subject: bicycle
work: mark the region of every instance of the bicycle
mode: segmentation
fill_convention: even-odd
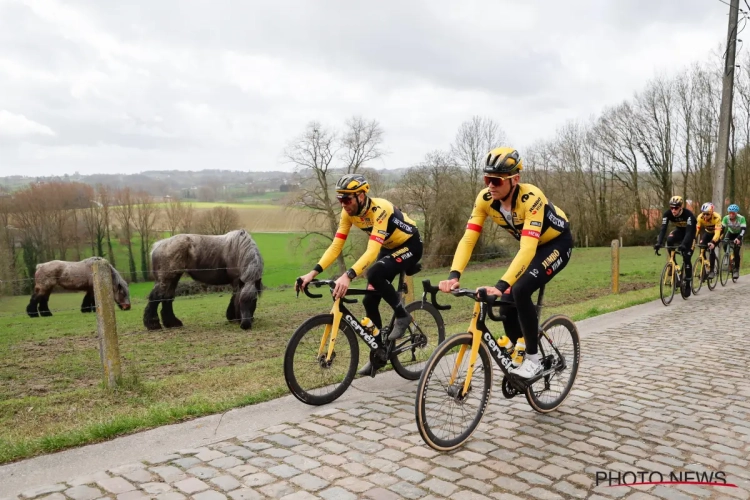
[[[389,341],[388,336],[396,317],[393,312],[388,324],[378,333],[384,340],[381,344],[354,316],[343,303],[356,303],[358,299],[348,299],[344,297],[334,300],[330,313],[313,316],[298,327],[291,337],[286,347],[284,359],[284,375],[287,386],[295,397],[301,402],[316,406],[330,403],[342,395],[353,381],[359,361],[358,338],[370,348],[371,376],[390,361],[397,374],[408,380],[416,380],[420,377],[424,363],[431,353],[430,337],[437,336],[437,345],[444,340],[445,330],[442,316],[433,306],[422,301],[414,301],[404,307],[412,317],[412,321],[403,337]],[[401,270],[397,289],[400,302],[407,290],[403,277],[414,275],[422,269],[419,262],[407,272]],[[319,298],[323,295],[310,293],[308,286],[329,286],[331,293],[335,285],[335,280],[313,280],[303,290],[309,298]],[[345,295],[363,295],[380,294],[374,290],[349,288]],[[303,374],[301,370],[309,365],[315,368],[310,375]],[[416,320],[420,310],[426,313],[424,320]],[[314,331],[323,326],[323,333],[318,337]],[[339,342],[343,333],[345,347]],[[433,324],[436,328],[437,334],[432,331]]]
[[[667,260],[661,274],[660,283],[660,297],[662,302],[666,307],[670,304],[674,296],[676,288],[679,286],[682,298],[687,300],[685,285],[685,274],[684,267],[680,266],[675,259],[675,255],[679,246],[672,246],[668,245],[664,248],[668,251]],[[658,248],[655,252],[657,256],[660,256]]]
[[[568,396],[576,377],[580,361],[580,345],[578,331],[573,321],[566,316],[558,315],[549,318],[539,327],[539,352],[544,371],[528,380],[509,373],[512,365],[509,353],[498,345],[485,323],[486,316],[495,321],[503,321],[506,316],[493,314],[492,307],[509,306],[515,311],[515,304],[487,294],[484,288],[477,290],[462,288],[451,291],[454,296],[469,297],[475,300],[473,315],[467,332],[454,335],[439,345],[430,357],[418,383],[415,405],[415,416],[420,435],[431,448],[440,451],[450,451],[460,446],[469,439],[480,423],[489,402],[493,381],[493,360],[504,374],[501,386],[504,397],[510,399],[523,393],[530,406],[539,413],[548,413],[559,407]],[[436,300],[437,289],[427,279],[423,283],[424,292],[422,301],[426,301],[426,294],[430,292],[432,304],[439,309],[451,306],[440,306]],[[572,349],[564,355],[560,352],[565,346],[564,338],[550,338],[557,327],[571,338]],[[562,390],[551,400],[542,400],[554,381],[561,384]],[[537,315],[541,312],[544,289],[543,285],[539,291],[536,305]],[[457,422],[465,415],[472,421],[463,426]],[[453,409],[458,409],[459,415],[447,414]],[[446,380],[437,380],[444,375]]]
[[[719,275],[722,286],[726,286],[729,276],[733,277],[731,282],[736,283],[738,279],[734,277],[734,265],[735,261],[734,256],[734,250],[737,245],[734,242],[734,238],[723,240],[727,245],[722,258],[721,262]]]
[[[709,290],[713,291],[716,287],[718,280],[716,276],[712,278],[708,278],[709,272],[706,271],[707,266],[710,270],[710,258],[706,256],[706,252],[705,251],[708,245],[700,243],[696,246],[701,249],[693,267],[693,278],[692,291],[696,296],[702,287],[703,281],[706,281]]]

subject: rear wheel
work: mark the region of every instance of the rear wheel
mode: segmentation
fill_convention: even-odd
[[[288,388],[297,399],[309,405],[323,405],[334,401],[344,393],[354,378],[359,356],[356,334],[342,321],[339,326],[333,353],[330,360],[326,361],[329,342],[326,342],[323,355],[318,356],[321,340],[328,325],[332,325],[333,314],[323,314],[311,318],[305,322],[294,332],[287,345],[284,360],[284,375]]]
[[[541,413],[547,413],[556,409],[561,405],[570,393],[576,378],[580,360],[580,343],[577,327],[571,319],[561,315],[557,315],[547,319],[541,327],[538,350],[545,371],[556,368],[553,372],[538,380],[528,387],[526,393],[527,401],[533,409]]]
[[[437,309],[431,304],[416,300],[405,307],[406,311],[413,317],[405,335],[396,340],[390,359],[395,371],[402,377],[408,380],[418,380],[429,358],[436,348],[445,338],[445,329],[442,317]]]

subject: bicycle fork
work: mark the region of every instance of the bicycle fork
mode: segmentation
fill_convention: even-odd
[[[325,362],[330,363],[333,354],[335,342],[339,328],[340,323],[343,316],[339,306],[340,302],[340,299],[335,299],[332,309],[333,319],[332,324],[327,324],[320,344],[317,359],[320,360],[325,351],[326,355]],[[329,340],[330,337],[330,342],[328,345],[327,353],[326,350],[326,344]]]
[[[472,335],[472,341],[469,359],[469,364],[460,397],[465,397],[469,390],[474,369],[478,355],[481,342],[481,332],[477,327],[477,320],[481,307],[480,302],[475,302],[474,310],[472,320],[468,330]],[[458,375],[458,371],[461,365],[468,348],[466,344],[461,346],[456,358],[449,382],[449,386],[453,386]],[[455,393],[454,397],[459,395]]]

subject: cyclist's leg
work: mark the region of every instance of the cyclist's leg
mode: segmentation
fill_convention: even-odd
[[[667,238],[667,246],[679,245],[683,242],[685,235],[685,228],[677,228],[671,232]],[[685,274],[687,281],[690,281],[692,277],[692,264],[691,260],[693,251],[691,247],[687,252],[682,252],[681,254],[683,258],[683,266],[685,270]]]
[[[734,246],[734,251],[733,249],[734,257],[734,268],[739,271],[740,265],[740,254],[741,246],[743,242],[743,238],[742,240],[741,238],[739,244]]]
[[[538,336],[539,320],[532,295],[536,291],[543,285],[547,283],[565,267],[570,259],[573,247],[572,233],[568,232],[543,245],[539,246],[528,268],[512,287],[511,291],[517,310],[517,314],[526,344],[526,354],[523,365],[512,372],[527,379],[542,370],[538,357]]]
[[[367,295],[363,298],[362,302],[367,316],[378,329],[382,329],[382,319],[379,310],[379,306],[382,298],[381,294],[374,294],[370,295]],[[382,248],[378,256],[376,263],[390,253],[390,250]],[[368,289],[378,290],[370,279],[370,274],[372,267],[367,271],[368,285]],[[380,335],[376,338],[380,343]]]
[[[394,249],[371,266],[367,273],[367,279],[394,311],[397,319],[390,337],[397,338],[403,334],[410,321],[409,316],[404,307],[399,301],[398,293],[392,283],[396,276],[403,270],[409,269],[421,259],[423,249],[421,240],[418,236],[414,236],[398,248]]]
[[[715,272],[715,253],[707,248],[706,247],[705,252],[709,254],[710,272]],[[704,232],[701,238],[701,245],[708,245],[712,240],[714,236],[712,233]]]

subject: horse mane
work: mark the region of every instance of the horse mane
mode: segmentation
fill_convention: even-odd
[[[110,262],[103,258],[98,256],[93,256],[80,261],[85,264],[90,268],[88,269],[93,269],[93,263],[98,261],[99,262],[104,262],[110,270],[114,286],[122,286],[126,292],[129,292],[129,288],[128,284],[120,274],[114,266],[112,266]]]
[[[262,285],[261,280],[263,269],[263,260],[256,243],[248,232],[243,229],[228,232],[224,236],[227,250],[225,255],[234,256],[232,260],[240,270],[240,279],[245,283],[255,282],[260,294]]]

